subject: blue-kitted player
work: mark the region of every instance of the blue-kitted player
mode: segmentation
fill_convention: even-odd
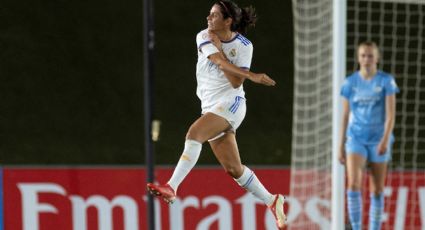
[[[391,149],[394,139],[392,132],[394,128],[396,100],[395,94],[399,92],[398,88],[393,76],[377,69],[377,65],[379,60],[379,50],[377,46],[374,42],[362,42],[357,49],[357,56],[360,69],[349,76],[345,81],[341,89],[341,94],[343,98],[343,115],[341,129],[340,154],[339,159],[341,163],[346,165],[348,182],[347,199],[348,214],[351,224],[353,230],[357,230],[362,229],[362,201],[361,190],[363,170],[367,162],[370,167],[370,194],[371,200],[369,212],[369,229],[376,230],[381,228],[381,219],[384,207],[384,199],[383,192],[386,176],[388,163],[391,157]]]

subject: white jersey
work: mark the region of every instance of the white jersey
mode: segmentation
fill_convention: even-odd
[[[233,88],[231,84],[222,71],[213,63],[208,58],[209,55],[219,52],[219,51],[211,42],[208,35],[208,30],[206,29],[197,34],[196,39],[198,51],[198,57],[196,73],[197,81],[197,95],[201,101],[202,107],[203,110],[209,108],[224,98],[236,96],[244,98],[245,94],[242,84],[239,88]],[[241,34],[237,33],[230,41],[222,42],[222,48],[228,60],[233,64],[244,69],[250,69],[253,50],[253,46],[251,42]]]

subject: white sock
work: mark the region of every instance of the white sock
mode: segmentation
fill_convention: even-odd
[[[258,179],[252,170],[251,171],[248,167],[244,166],[244,170],[242,176],[239,178],[234,180],[241,186],[251,193],[256,197],[263,201],[267,206],[271,206],[274,200],[275,196],[272,194],[268,192],[268,191],[262,184]]]
[[[169,181],[167,182],[174,190],[176,193],[178,187],[183,180],[188,174],[195,165],[199,157],[202,148],[202,144],[199,142],[192,140],[186,140],[184,150],[176,167],[174,170],[173,174]]]

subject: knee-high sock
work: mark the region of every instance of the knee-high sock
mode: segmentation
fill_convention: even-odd
[[[384,207],[384,197],[382,192],[378,195],[376,195],[372,193],[370,197],[371,203],[370,201],[369,220],[369,229],[372,230],[380,230],[381,228],[381,220],[382,214]]]
[[[184,150],[176,167],[174,170],[173,174],[169,181],[167,182],[174,190],[176,193],[178,187],[183,180],[188,174],[195,165],[199,157],[202,148],[202,144],[199,142],[192,140],[186,140]]]
[[[353,230],[361,230],[362,228],[362,200],[361,193],[360,191],[356,191],[348,190],[347,193],[347,200],[348,212],[351,225]]]
[[[268,192],[268,191],[262,184],[258,179],[252,170],[251,171],[248,167],[244,166],[244,170],[242,176],[239,178],[235,179],[235,180],[240,186],[244,188],[251,193],[256,197],[263,201],[267,206],[269,206],[273,203],[274,199],[274,195]]]

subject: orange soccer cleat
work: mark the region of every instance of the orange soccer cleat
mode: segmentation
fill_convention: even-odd
[[[147,190],[152,194],[159,197],[162,197],[164,201],[165,201],[169,204],[171,204],[175,201],[176,197],[176,196],[175,192],[171,186],[167,184],[163,185],[157,185],[150,183],[148,183],[147,186]]]
[[[273,214],[276,220],[276,224],[277,224],[279,230],[283,230],[286,225],[286,216],[284,212],[284,208],[285,198],[283,195],[279,194],[278,193],[275,197],[275,199],[272,205],[269,207]]]

